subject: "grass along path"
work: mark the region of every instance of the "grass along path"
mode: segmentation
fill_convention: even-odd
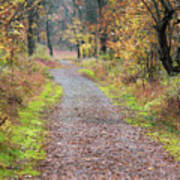
[[[41,160],[45,158],[46,154],[42,147],[46,140],[47,131],[46,129],[47,123],[42,117],[42,112],[46,109],[52,107],[59,99],[62,95],[63,92],[61,87],[52,82],[48,81],[45,86],[43,91],[40,96],[34,97],[34,100],[29,103],[26,108],[19,109],[18,113],[20,122],[17,124],[12,126],[8,120],[1,128],[0,141],[1,145],[0,160],[0,179],[4,180],[9,178],[9,177],[17,179],[18,177],[24,180],[28,177],[38,176],[40,174],[37,170],[37,163]]]

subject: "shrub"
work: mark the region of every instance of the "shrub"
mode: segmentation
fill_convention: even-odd
[[[47,47],[41,44],[37,44],[36,49],[34,55],[30,58],[35,59],[42,59],[46,61],[52,60],[51,59],[51,58],[49,54],[48,53]]]

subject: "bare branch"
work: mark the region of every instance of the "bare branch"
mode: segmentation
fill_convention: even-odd
[[[156,14],[159,22],[161,19],[159,9],[158,3],[154,0],[151,1],[153,2],[156,12]]]
[[[160,1],[162,5],[165,9],[167,12],[172,11],[172,9],[173,9],[171,4],[169,0],[160,0]]]
[[[153,19],[157,24],[158,22],[156,18],[148,5],[144,0],[141,0],[142,2],[150,13]]]

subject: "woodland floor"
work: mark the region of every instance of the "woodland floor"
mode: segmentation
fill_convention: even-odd
[[[107,180],[180,180],[180,163],[173,160],[173,158],[166,153],[160,144],[154,142],[144,135],[143,130],[138,127],[133,127],[123,122],[123,115],[117,107],[112,104],[111,100],[106,97],[99,89],[95,83],[81,76],[78,72],[78,68],[70,64],[65,64],[66,68],[52,70],[55,81],[63,86],[65,94],[62,100],[62,103],[58,105],[54,111],[49,117],[50,140],[46,147],[47,155],[47,159],[41,163],[42,176],[38,179],[45,180]]]

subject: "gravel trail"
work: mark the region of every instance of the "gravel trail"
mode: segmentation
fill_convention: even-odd
[[[99,89],[95,83],[83,77],[78,73],[78,69],[71,64],[67,64],[67,68],[51,70],[56,82],[63,86],[65,94],[62,100],[62,103],[57,106],[56,109],[49,118],[50,124],[50,140],[47,146],[47,159],[41,163],[42,174],[40,179],[45,180],[180,180],[180,163],[174,161],[172,157],[168,155],[158,143],[154,142],[144,135],[141,129],[137,127],[133,127],[123,122],[123,117],[121,113],[103,93]]]

